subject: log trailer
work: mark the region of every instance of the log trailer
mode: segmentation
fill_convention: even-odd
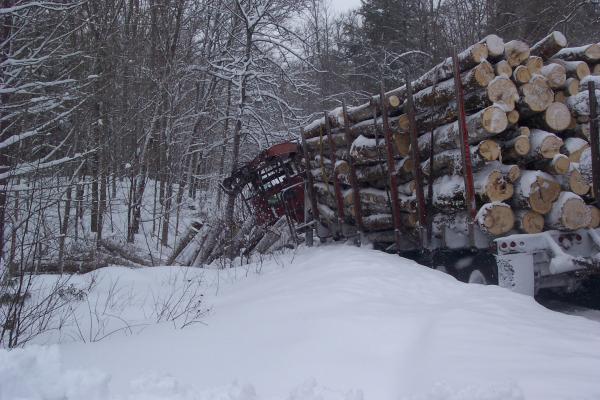
[[[554,32],[532,47],[520,41],[505,42],[493,34],[459,54],[455,53],[422,76],[388,92],[382,89],[364,105],[348,108],[344,104],[301,129],[298,142],[286,142],[270,148],[226,179],[223,186],[230,193],[241,193],[261,222],[272,224],[279,218],[286,219],[291,237],[312,246],[314,232],[322,242],[332,239],[372,244],[375,248],[395,253],[446,272],[465,282],[495,284],[523,294],[533,295],[543,288],[574,292],[585,279],[600,272],[600,137],[597,104],[600,97],[600,79],[589,71],[600,71],[600,43],[569,49],[561,32]]]

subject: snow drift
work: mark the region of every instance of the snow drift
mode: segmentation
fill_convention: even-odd
[[[246,400],[279,399],[297,400],[440,399],[482,400],[533,399],[600,399],[600,323],[547,310],[528,297],[514,294],[498,287],[462,284],[447,275],[393,255],[342,245],[333,245],[287,253],[264,262],[227,270],[187,269],[186,279],[203,278],[204,304],[210,311],[199,324],[176,330],[171,323],[153,324],[131,335],[125,330],[95,343],[66,343],[31,347],[10,352],[0,351],[0,399],[195,399]],[[137,322],[145,319],[144,301],[170,289],[165,283],[182,268],[163,267],[138,269],[110,268],[96,272],[101,282],[118,281],[131,302],[122,315]],[[102,292],[112,285],[98,285],[92,290]],[[85,285],[86,275],[74,278]]]

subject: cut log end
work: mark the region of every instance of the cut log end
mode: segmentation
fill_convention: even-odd
[[[590,186],[583,177],[581,173],[576,169],[575,169],[570,172],[568,181],[570,190],[574,193],[580,196],[586,195],[590,190]]]
[[[509,124],[511,125],[515,125],[519,122],[520,116],[519,112],[517,110],[513,110],[507,113],[507,119]]]
[[[488,99],[493,103],[501,107],[506,112],[514,110],[516,101],[518,101],[519,97],[517,88],[513,82],[508,78],[503,76],[499,76],[492,80],[487,87]]]
[[[570,162],[569,158],[565,155],[561,154],[557,154],[552,160],[551,165],[553,171],[552,172],[557,175],[562,175],[566,174],[569,170],[570,166]]]
[[[478,43],[472,46],[471,47],[471,57],[474,62],[478,63],[482,62],[486,60],[488,56],[488,49],[485,43]]]
[[[526,64],[525,64],[531,75],[538,74],[540,74],[543,67],[544,63],[542,58],[537,56],[530,56],[528,60],[527,59]]]
[[[558,102],[553,102],[545,111],[544,117],[544,121],[548,128],[558,132],[566,130],[569,126],[571,122],[571,114],[568,108],[565,104]]]
[[[492,106],[486,108],[483,112],[481,119],[482,126],[487,132],[494,133],[501,133],[507,128],[508,124],[508,119],[506,113],[499,107]]]
[[[591,215],[590,209],[580,197],[569,192],[562,192],[560,196],[553,206],[551,212],[547,215],[546,220],[548,227],[555,229],[575,230],[588,227],[590,223]]]
[[[525,135],[521,135],[514,140],[513,148],[516,154],[522,156],[523,156],[527,155],[530,151],[531,147],[529,137]]]
[[[561,187],[556,181],[547,179],[542,177],[537,177],[536,181],[532,185],[531,187],[528,201],[531,209],[541,214],[548,214],[552,208],[553,202],[557,199],[560,194]]]
[[[531,79],[532,75],[530,71],[527,67],[523,65],[519,65],[514,69],[513,74],[513,79],[518,83],[522,84],[527,83]]]
[[[528,210],[524,210],[517,214],[517,224],[520,229],[526,233],[533,234],[542,232],[544,227],[544,217],[540,214],[534,211]]]
[[[522,99],[524,103],[530,111],[535,113],[542,112],[548,108],[554,99],[554,93],[543,76],[536,75],[526,84],[521,87]]]
[[[513,211],[510,207],[502,203],[485,204],[480,210],[477,217],[480,227],[489,234],[496,236],[504,234],[513,229],[515,220]]]
[[[495,74],[498,76],[503,76],[509,78],[512,76],[513,70],[506,60],[501,60],[503,61],[500,61],[494,65]]]
[[[505,57],[508,63],[513,67],[515,67],[521,64],[529,58],[530,54],[530,48],[525,42],[518,40],[512,40],[512,41],[505,43]]]
[[[508,183],[504,178],[503,174],[499,171],[493,171],[489,176],[484,190],[487,197],[490,201],[494,202],[507,200],[511,198],[514,192],[514,188],[512,184]]]
[[[499,144],[493,140],[483,140],[479,145],[479,153],[485,161],[490,161],[499,160],[501,153],[501,148]]]

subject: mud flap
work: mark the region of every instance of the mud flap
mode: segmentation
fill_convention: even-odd
[[[496,259],[498,271],[499,286],[503,287],[515,292],[531,296],[534,296],[535,292],[534,270],[533,255],[522,253],[515,254],[497,255]]]

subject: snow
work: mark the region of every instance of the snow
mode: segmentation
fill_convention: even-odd
[[[461,284],[448,275],[394,255],[341,244],[292,251],[242,267],[223,270],[164,267],[130,269],[113,267],[95,271],[94,279],[99,282],[88,295],[100,299],[117,283],[123,292],[120,316],[133,323],[146,322],[147,326],[132,333],[123,330],[100,341],[88,343],[58,339],[56,332],[43,338],[45,343],[11,351],[0,350],[0,399],[218,400],[365,400],[370,399],[443,400],[599,399],[600,383],[596,376],[600,365],[600,323],[583,318],[557,313],[540,306],[532,298],[515,294],[499,287]],[[153,298],[167,298],[176,286],[189,280],[201,280],[204,296],[203,305],[211,310],[202,323],[176,330],[171,323],[151,323]],[[73,276],[71,283],[85,288],[92,275]],[[47,276],[38,278],[49,284],[57,277]]]
[[[580,92],[584,92],[588,93],[588,88],[589,82],[593,81],[596,89],[600,89],[600,76],[594,75],[589,75],[585,77],[580,81]]]

